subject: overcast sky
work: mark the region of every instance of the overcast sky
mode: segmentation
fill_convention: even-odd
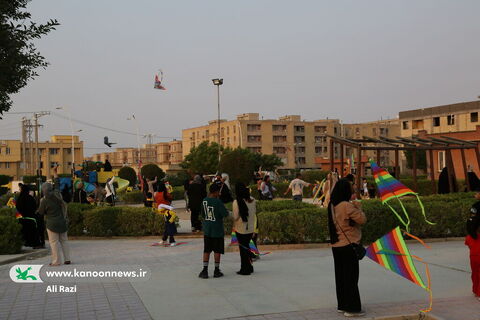
[[[60,105],[70,108],[73,118],[108,128],[135,132],[135,123],[126,119],[134,113],[140,124],[140,134],[152,133],[162,137],[180,137],[182,128],[204,125],[208,120],[216,118],[216,90],[211,81],[215,77],[225,78],[221,90],[221,117],[231,119],[238,113],[258,112],[266,118],[275,118],[288,114],[299,114],[305,119],[338,118],[346,122],[370,121],[397,117],[398,111],[475,100],[480,93],[480,0],[413,0],[409,1],[367,0],[294,1],[266,0],[227,1],[193,0],[189,1],[33,0],[28,7],[38,23],[54,17],[62,24],[55,31],[35,43],[51,65],[15,97],[12,111],[51,110]],[[86,154],[104,151],[103,137],[108,136],[120,146],[136,146],[136,136],[116,133],[74,122],[75,130],[82,129],[81,139],[85,141]],[[51,134],[71,134],[68,121],[53,115],[42,118],[41,139],[46,140]],[[19,116],[7,115],[0,122],[0,139],[20,138]],[[153,78],[158,69],[164,70],[164,81],[167,91],[153,90]]]

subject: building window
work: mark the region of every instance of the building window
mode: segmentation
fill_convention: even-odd
[[[358,127],[355,128],[355,133],[356,135],[360,135],[360,128]]]
[[[247,124],[247,131],[256,131],[261,129],[261,125],[259,124]]]
[[[50,168],[54,168],[60,164],[57,162],[50,162]]]
[[[247,136],[247,142],[261,142],[261,136],[257,135],[251,135]]]
[[[373,136],[376,136],[377,132],[376,128],[372,128],[372,132]]]
[[[302,165],[306,164],[306,158],[304,157],[297,157],[297,164]]]
[[[478,122],[478,112],[474,112],[470,113],[470,121],[473,122]]]
[[[234,124],[233,128],[233,132],[235,135],[236,131],[236,127]]]
[[[58,154],[59,149],[57,148],[51,148],[49,149],[50,155],[54,155]]]
[[[10,147],[6,147],[5,152],[7,155],[11,153],[11,151]]]
[[[305,147],[296,147],[296,153],[305,153]]]
[[[455,115],[448,115],[447,118],[447,125],[454,125],[455,123]]]
[[[64,149],[64,153],[66,151],[67,154],[71,154],[72,152],[71,153],[71,148],[67,148],[69,149]]]
[[[230,133],[229,127],[227,127],[227,135],[231,134]]]
[[[5,162],[5,168],[8,169],[10,168],[10,163],[9,162]]]
[[[327,130],[326,126],[315,126],[314,128],[315,132],[320,133],[326,133],[327,131]]]
[[[442,170],[446,165],[445,155],[445,151],[439,151],[438,154],[438,171],[442,171]]]
[[[286,131],[287,127],[286,125],[272,125],[272,130],[275,131]]]
[[[305,141],[305,137],[303,136],[295,136],[295,143],[304,143]]]
[[[405,130],[409,129],[409,122],[407,121],[403,121],[402,124],[402,129]]]
[[[423,119],[421,120],[413,120],[412,123],[412,129],[423,129],[424,127],[423,123]]]
[[[209,130],[206,130],[205,133],[206,140],[207,139],[209,138]]]
[[[439,127],[440,125],[440,117],[434,117],[433,120],[433,126],[435,127]]]
[[[40,169],[41,169],[45,168],[43,166],[43,161],[41,161],[40,164]]]
[[[326,142],[326,137],[320,136],[315,136],[315,143],[321,143]]]
[[[324,148],[320,147],[315,147],[315,153],[317,154],[321,154],[322,153],[322,149]]]
[[[285,154],[286,152],[286,148],[284,147],[273,147],[273,150],[274,154]]]
[[[287,136],[273,136],[273,141],[274,143],[285,142],[287,141]]]
[[[295,128],[294,126],[295,132],[299,132],[300,133],[305,132],[305,127],[303,126],[295,126]]]
[[[257,153],[261,153],[261,147],[250,147],[246,148],[248,149],[252,152]]]
[[[388,128],[380,128],[380,135],[383,136],[388,136]]]
[[[221,137],[225,136],[224,135],[224,128],[221,128]]]

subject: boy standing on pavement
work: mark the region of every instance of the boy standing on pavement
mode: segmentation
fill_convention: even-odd
[[[292,180],[288,188],[284,194],[285,196],[291,189],[292,191],[293,200],[300,201],[302,201],[303,195],[303,188],[306,186],[310,186],[311,184],[306,182],[301,179],[302,177],[300,173],[297,173],[296,178]]]
[[[219,267],[221,254],[224,254],[224,230],[223,219],[228,216],[228,212],[223,203],[219,198],[220,188],[219,184],[213,183],[209,189],[209,195],[203,199],[202,206],[202,212],[204,219],[203,227],[204,237],[203,269],[198,276],[204,279],[208,279],[208,267],[210,254],[213,250],[214,253],[214,259],[215,263],[214,278],[222,277],[223,275]]]

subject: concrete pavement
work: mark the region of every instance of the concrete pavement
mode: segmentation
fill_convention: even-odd
[[[174,248],[151,247],[152,240],[119,240],[71,240],[73,265],[142,265],[152,271],[150,280],[142,282],[100,281],[89,283],[80,283],[76,294],[45,293],[46,284],[16,284],[9,279],[8,272],[11,265],[0,266],[0,319],[125,319],[217,319],[258,315],[255,319],[303,319],[342,319],[335,311],[336,304],[331,249],[317,249],[282,251],[274,251],[254,264],[255,273],[249,277],[240,276],[235,273],[239,268],[239,253],[227,253],[222,258],[221,268],[225,274],[225,278],[204,280],[197,277],[202,267],[202,239],[186,239],[187,244]],[[461,241],[431,243],[432,251],[412,243],[408,245],[413,253],[431,262],[432,288],[435,300],[432,313],[453,320],[469,320],[480,319],[480,303],[471,296],[471,285],[467,250]],[[421,288],[365,258],[361,263],[360,290],[363,304],[370,315],[409,313],[427,306],[428,294]],[[48,264],[50,257],[44,257],[28,263]],[[423,264],[417,264],[420,273],[424,274]],[[210,273],[214,269],[211,262]]]

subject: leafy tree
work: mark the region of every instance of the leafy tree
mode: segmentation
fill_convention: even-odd
[[[256,164],[255,156],[252,152],[247,149],[238,148],[233,150],[230,150],[223,155],[220,161],[219,168],[220,172],[225,172],[229,174],[232,185],[237,182],[242,182],[248,184],[252,179]]]
[[[189,153],[181,164],[182,168],[186,169],[192,173],[199,173],[210,174],[216,172],[219,164],[218,157],[219,149],[224,150],[216,143],[211,143],[204,141],[196,147],[192,148]]]
[[[425,150],[416,150],[416,159],[417,169],[424,170],[426,170],[427,167],[426,152]],[[410,150],[405,150],[404,152],[407,162],[407,168],[412,169],[413,169],[413,152]]]
[[[11,180],[13,178],[7,175],[0,175],[0,186],[5,185],[9,183]]]
[[[31,14],[25,11],[27,5],[30,0],[0,0],[0,114],[9,110],[12,104],[10,95],[17,93],[20,89],[27,85],[28,81],[38,76],[35,70],[39,67],[47,68],[48,63],[43,56],[40,55],[32,41],[40,38],[56,28],[60,24],[55,20],[51,20],[44,24],[37,24],[31,20]]]
[[[133,168],[126,166],[125,166],[121,168],[118,173],[119,177],[123,179],[128,180],[130,184],[130,186],[135,186],[137,180],[137,176],[136,172]]]
[[[273,171],[278,167],[283,165],[283,162],[277,155],[273,154],[269,154],[271,155],[264,154],[254,153],[255,166],[255,170],[259,170],[260,166],[263,171]]]
[[[183,185],[185,181],[186,180],[190,178],[190,176],[186,171],[183,170],[173,175],[169,174],[168,173],[165,179],[169,182],[171,186],[183,186]]]
[[[155,164],[147,164],[141,168],[141,174],[142,176],[151,180],[155,179],[155,177],[158,177],[159,180],[163,179],[165,175],[165,174],[162,169]]]

